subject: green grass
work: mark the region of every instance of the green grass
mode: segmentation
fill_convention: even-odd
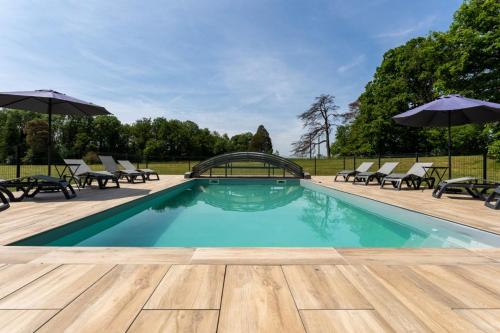
[[[313,175],[333,175],[337,172],[344,169],[353,169],[354,161],[352,158],[345,158],[345,168],[343,158],[333,158],[331,159],[317,159],[315,164],[315,160],[303,159],[291,159],[295,162],[303,167],[305,171]],[[452,173],[452,177],[471,176],[475,176],[482,179],[482,156],[478,155],[471,156],[453,156],[452,161],[453,168]],[[147,164],[148,167],[157,171],[161,174],[183,174],[199,161],[171,161],[169,162],[152,162]],[[403,158],[382,158],[381,163],[392,161],[400,161],[395,172],[406,172],[415,161],[415,157],[405,157]],[[26,176],[36,174],[46,174],[48,168],[44,165],[23,165],[21,168],[21,176]],[[488,179],[493,180],[500,181],[500,163],[492,159],[489,159],[487,168],[488,172]],[[233,176],[240,175],[267,175],[268,169],[233,169]],[[16,177],[16,167],[13,165],[0,165],[0,178],[6,179]],[[418,161],[425,162],[432,162],[437,166],[447,166],[447,156],[439,156],[435,157],[420,157]],[[368,161],[374,162],[372,169],[378,168],[378,159],[374,159],[356,158],[356,166],[363,162]],[[252,162],[239,162],[232,165],[243,167],[246,166],[262,166],[262,163]],[[214,169],[212,175],[225,175],[225,169]],[[93,170],[103,170],[102,164],[90,165]],[[275,169],[275,175],[282,175],[282,171]],[[146,167],[146,163],[141,163],[138,167]],[[61,171],[64,166],[57,166]],[[58,174],[53,168],[53,175]]]

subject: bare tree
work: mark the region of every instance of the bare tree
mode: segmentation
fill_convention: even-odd
[[[321,144],[326,143],[327,157],[330,157],[330,134],[337,118],[340,116],[336,111],[340,108],[334,103],[334,96],[323,94],[315,98],[315,102],[311,105],[309,109],[298,116],[299,119],[303,122],[303,126],[306,130],[306,133],[302,135],[298,141],[292,143],[292,150],[295,155],[304,155],[314,147]],[[321,141],[317,139],[322,138]]]

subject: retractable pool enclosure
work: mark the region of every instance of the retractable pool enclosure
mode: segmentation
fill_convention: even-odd
[[[235,152],[216,156],[201,162],[192,167],[192,171],[185,174],[185,178],[224,177],[251,177],[288,178],[310,178],[310,175],[304,171],[302,167],[291,160],[275,155],[257,152]]]

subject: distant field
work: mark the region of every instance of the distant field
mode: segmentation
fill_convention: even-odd
[[[344,158],[334,158],[330,159],[310,159],[291,159],[295,162],[303,167],[305,171],[313,175],[333,175],[337,172],[344,169],[353,169],[354,165],[354,158],[346,158],[344,164]],[[452,161],[453,168],[452,171],[452,177],[471,176],[482,177],[482,156],[478,155],[471,156],[453,156]],[[167,162],[156,162],[148,163],[147,167],[157,170],[161,174],[183,174],[200,161],[171,161]],[[247,163],[239,162],[232,165],[240,168],[232,170],[232,175],[267,175],[270,169],[262,169],[242,168],[250,166],[253,167],[264,165],[262,163],[252,162]],[[408,170],[415,161],[415,157],[406,157],[402,158],[382,158],[380,162],[396,161],[400,162],[395,172],[404,172]],[[26,176],[36,174],[46,174],[48,168],[44,165],[23,165],[21,168],[21,176]],[[493,180],[500,181],[500,163],[490,158],[487,163],[488,179]],[[16,177],[16,167],[12,165],[0,165],[0,178],[7,179]],[[438,156],[436,157],[420,157],[418,161],[425,162],[434,162],[434,165],[441,166],[447,166],[447,156]],[[378,169],[378,159],[372,159],[356,158],[356,166],[363,162],[368,161],[374,162],[372,169]],[[225,175],[225,169],[213,169],[212,175]],[[103,170],[102,164],[90,165],[95,170]],[[275,175],[282,175],[282,170],[274,170]],[[141,163],[139,167],[146,167],[146,163]],[[64,166],[57,166],[61,171]],[[228,170],[228,175],[231,175],[230,170]],[[54,168],[53,174],[57,174]],[[270,173],[273,174],[272,168]]]

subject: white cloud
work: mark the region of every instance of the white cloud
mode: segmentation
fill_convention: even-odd
[[[413,33],[420,32],[427,32],[436,20],[436,16],[432,15],[410,26],[403,27],[396,30],[383,33],[376,35],[377,38],[400,38],[409,36]]]
[[[348,71],[362,64],[365,60],[366,56],[363,54],[354,58],[351,62],[338,67],[337,71],[340,73],[343,73]]]

